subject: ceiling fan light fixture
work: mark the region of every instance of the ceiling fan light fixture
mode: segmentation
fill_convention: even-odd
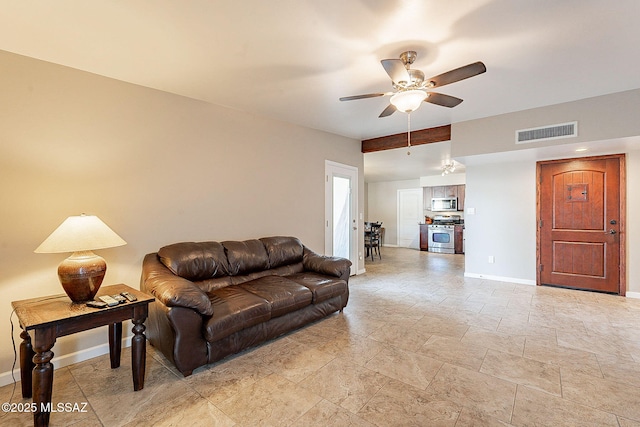
[[[409,113],[418,109],[422,102],[426,99],[427,95],[426,91],[418,90],[409,90],[405,91],[399,92],[392,96],[390,100],[391,104],[395,106],[397,110]]]

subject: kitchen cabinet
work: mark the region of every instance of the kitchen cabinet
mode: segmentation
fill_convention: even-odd
[[[432,197],[435,198],[440,198],[445,197],[445,193],[444,186],[436,186],[434,187],[430,187],[432,192]]]
[[[461,225],[455,225],[454,228],[454,252],[457,254],[463,254],[464,252],[464,248],[463,241],[464,237],[463,235],[464,231],[464,227]]]
[[[432,187],[423,187],[423,198],[424,210],[426,210],[430,211],[431,209],[431,200],[434,196],[433,195]]]
[[[458,211],[464,211],[465,195],[465,186],[464,184],[462,185],[456,185],[457,189],[458,207]]]
[[[428,249],[428,225],[426,224],[420,224],[420,250],[423,251],[427,251]]]
[[[434,186],[436,187],[431,187],[432,189],[432,197],[435,198],[458,197],[457,192],[457,186]]]

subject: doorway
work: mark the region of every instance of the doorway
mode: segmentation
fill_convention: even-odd
[[[406,189],[398,190],[398,200],[397,204],[398,208],[398,246],[416,249],[420,249],[420,237],[419,224],[423,218],[423,190],[421,189]]]
[[[358,180],[358,168],[326,160],[325,170],[325,255],[347,258],[352,262],[350,274],[354,275],[357,270],[358,252],[358,226],[357,222]]]
[[[537,231],[538,259],[537,284],[558,286],[626,295],[625,242],[626,204],[625,155],[615,155],[541,162],[537,162],[537,206],[538,226]]]

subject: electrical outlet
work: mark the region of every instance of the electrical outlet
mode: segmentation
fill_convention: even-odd
[[[493,256],[488,256],[488,263],[492,264],[495,263],[495,257]]]

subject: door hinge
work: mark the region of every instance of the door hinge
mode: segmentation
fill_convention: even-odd
[[[539,220],[539,228],[542,228],[543,226],[543,220]]]
[[[543,270],[543,266],[541,263],[539,266],[539,271],[542,272]]]

